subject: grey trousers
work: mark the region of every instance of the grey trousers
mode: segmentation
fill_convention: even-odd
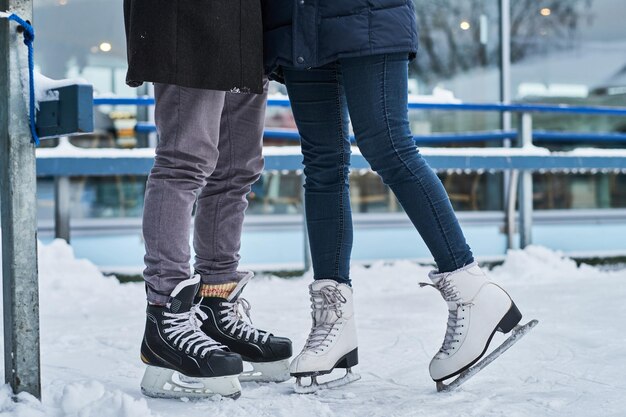
[[[263,170],[262,140],[267,94],[267,84],[263,95],[230,93],[221,91],[194,89],[164,84],[155,84],[155,120],[159,137],[155,162],[147,181],[143,218],[143,235],[146,249],[144,274],[148,302],[166,303],[169,295],[179,282],[190,277],[190,233],[193,207],[196,203],[193,241],[195,256],[194,268],[205,283],[218,283],[237,278],[240,243],[244,213],[248,205],[246,195]]]

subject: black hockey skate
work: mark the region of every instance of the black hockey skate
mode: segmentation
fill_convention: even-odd
[[[206,316],[197,306],[193,306],[192,302],[200,282],[198,275],[180,283],[174,290],[166,307],[148,305],[146,327],[141,349],[141,359],[147,366],[141,385],[142,393],[150,397],[169,398],[206,398],[217,394],[231,398],[238,398],[242,392],[238,377],[243,369],[241,357],[237,354],[227,351],[226,347],[206,335],[201,329],[202,321]]]
[[[201,311],[208,316],[201,328],[208,336],[225,345],[233,352],[237,353],[253,368],[244,370],[240,377],[241,382],[282,382],[290,379],[289,366],[289,359],[292,354],[292,345],[290,339],[276,336],[268,332],[255,328],[250,322],[250,305],[246,299],[240,297],[241,292],[252,277],[253,273],[247,273],[227,298],[212,297],[196,298]]]

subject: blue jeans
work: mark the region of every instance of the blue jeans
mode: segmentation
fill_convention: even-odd
[[[315,279],[330,279],[350,284],[349,271],[353,232],[349,194],[349,168],[351,151],[348,125],[351,120],[359,149],[372,168],[393,191],[433,256],[440,272],[451,272],[473,262],[473,256],[464,236],[442,183],[417,150],[409,125],[407,104],[408,54],[388,54],[344,59],[321,67],[304,70],[283,67],[286,84],[300,135],[305,168],[305,207]]]

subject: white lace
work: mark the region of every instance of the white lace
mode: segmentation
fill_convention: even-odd
[[[245,340],[249,341],[251,337],[255,344],[258,342],[259,337],[262,337],[261,343],[266,343],[270,335],[270,333],[260,330],[252,326],[252,323],[250,315],[251,305],[245,298],[239,298],[232,302],[221,302],[219,306],[224,307],[220,312],[220,315],[225,315],[219,321],[226,323],[223,330],[230,330],[230,334],[235,335],[238,331],[239,333],[235,336],[241,339],[245,336]],[[243,310],[243,315],[240,311]]]
[[[448,316],[446,333],[444,337],[444,340],[439,352],[447,355],[451,355],[451,350],[454,350],[453,344],[460,341],[455,337],[463,335],[456,330],[464,326],[457,323],[465,317],[461,315],[465,312],[465,306],[471,306],[473,303],[463,301],[455,286],[453,286],[451,282],[444,278],[435,285],[428,283],[419,283],[420,287],[430,286],[440,291],[445,301],[456,303],[457,308],[453,310],[449,309],[449,316]]]
[[[163,312],[163,316],[169,318],[162,321],[162,324],[170,326],[163,329],[163,332],[168,335],[166,339],[173,340],[172,344],[180,350],[185,349],[186,354],[192,353],[195,357],[199,352],[202,359],[210,351],[227,348],[207,335],[200,329],[203,320],[207,320],[208,316],[200,310],[199,305],[195,305],[188,311],[177,314],[167,312]],[[190,351],[193,347],[193,353]]]
[[[346,303],[346,299],[338,288],[329,284],[317,291],[311,290],[311,294],[313,325],[304,347],[305,350],[310,350],[317,351],[329,346],[327,341],[329,336],[335,336],[337,333],[332,333],[335,329],[343,313],[341,309],[342,304]],[[331,321],[333,317],[332,312],[337,318]],[[316,319],[316,313],[320,316],[319,320]]]

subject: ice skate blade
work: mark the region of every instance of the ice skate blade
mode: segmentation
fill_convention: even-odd
[[[524,325],[518,325],[514,327],[510,336],[498,347],[483,359],[477,363],[461,373],[458,377],[448,384],[446,384],[442,381],[436,382],[436,387],[438,392],[448,392],[457,388],[496,359],[517,342],[538,324],[538,320],[532,320]]]
[[[283,382],[289,380],[291,377],[289,370],[290,360],[288,359],[271,362],[244,362],[244,365],[248,365],[252,367],[252,370],[246,370],[246,367],[239,377],[240,382]]]
[[[219,395],[227,398],[236,399],[240,397],[241,393],[241,386],[237,375],[232,375],[207,378],[195,378],[184,376],[173,370],[154,366],[148,366],[141,382],[141,390],[144,395],[155,398],[183,398],[196,399],[207,398]]]
[[[311,376],[311,385],[302,385],[302,377],[297,377],[294,389],[295,393],[302,394],[312,394],[325,389],[330,389],[337,388],[362,379],[360,375],[352,372],[351,368],[348,368],[345,375],[341,378],[323,383],[317,383],[317,376]]]

